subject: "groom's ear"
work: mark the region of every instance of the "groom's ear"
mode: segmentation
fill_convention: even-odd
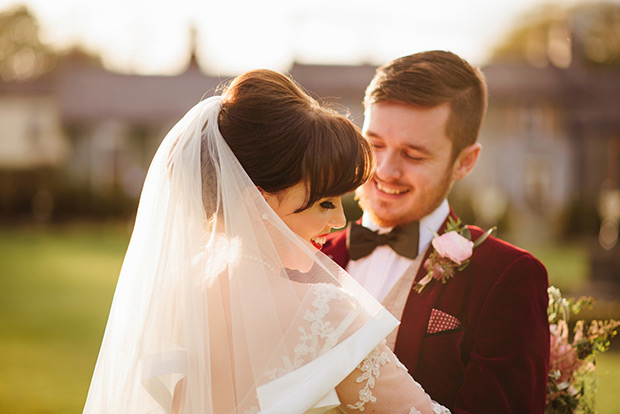
[[[475,143],[469,146],[468,146],[461,150],[455,161],[453,165],[453,170],[452,177],[453,181],[457,181],[461,180],[471,173],[476,165],[482,146],[480,143]]]

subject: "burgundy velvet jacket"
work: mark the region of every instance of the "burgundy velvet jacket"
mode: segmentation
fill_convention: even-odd
[[[546,388],[549,360],[549,328],[547,316],[547,273],[543,264],[529,253],[491,236],[475,249],[469,265],[444,284],[435,280],[425,287],[422,293],[410,292],[404,311],[394,353],[431,397],[457,414],[470,413],[543,413],[545,408]],[[322,250],[345,269],[350,258],[346,245],[348,229],[331,234]],[[454,316],[458,327],[433,333],[427,333],[431,312]],[[479,227],[469,226],[473,241],[484,233]],[[420,280],[426,273],[422,265],[415,279]],[[425,254],[424,261],[433,249],[430,245]],[[445,222],[439,233],[445,230]]]

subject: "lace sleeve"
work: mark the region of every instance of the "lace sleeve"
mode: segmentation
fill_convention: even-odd
[[[450,414],[450,411],[445,407],[438,403],[434,401],[431,402],[431,403],[433,411],[434,414]]]
[[[345,413],[373,412],[400,414],[449,414],[449,410],[432,400],[424,391],[420,385],[411,378],[406,369],[395,356],[386,346],[384,342],[374,349],[336,389],[342,404],[340,408]]]

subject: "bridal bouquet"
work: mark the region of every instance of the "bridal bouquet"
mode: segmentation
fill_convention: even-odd
[[[597,384],[594,373],[595,365],[595,354],[608,350],[610,343],[610,339],[615,335],[620,322],[615,320],[601,321],[597,320],[588,322],[583,320],[576,321],[571,336],[568,324],[571,314],[578,314],[584,306],[592,306],[593,299],[584,297],[577,300],[568,300],[564,298],[558,288],[552,286],[548,288],[549,299],[548,314],[551,336],[550,363],[547,390],[546,413],[551,414],[594,413],[594,399]]]

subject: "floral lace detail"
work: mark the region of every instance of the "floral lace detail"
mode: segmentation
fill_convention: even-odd
[[[360,411],[364,411],[364,405],[368,402],[376,403],[376,398],[371,391],[374,387],[376,378],[378,378],[380,374],[380,367],[390,362],[389,355],[385,352],[381,352],[379,348],[375,348],[358,366],[357,369],[361,370],[363,374],[356,379],[357,384],[366,381],[364,387],[359,392],[359,401],[354,405],[348,403],[347,408],[353,409],[357,409]]]
[[[449,410],[445,407],[438,403],[434,401],[432,401],[431,404],[433,411],[434,414],[451,414]]]
[[[302,319],[309,322],[309,326],[302,326],[298,327],[298,332],[300,333],[299,342],[295,348],[292,361],[286,354],[283,358],[284,367],[266,371],[265,375],[272,380],[296,369],[302,366],[307,359],[314,359],[319,355],[332,348],[337,342],[340,334],[330,321],[324,321],[323,318],[328,314],[330,309],[328,303],[334,299],[341,299],[346,297],[344,292],[332,285],[321,283],[313,286],[313,292],[316,297],[312,303],[313,309],[307,309]],[[319,344],[322,339],[324,341],[323,345]]]
[[[449,410],[438,403],[432,400],[431,405],[434,414],[451,414]],[[418,410],[414,407],[412,407],[409,413],[410,414],[421,414],[421,411]]]

